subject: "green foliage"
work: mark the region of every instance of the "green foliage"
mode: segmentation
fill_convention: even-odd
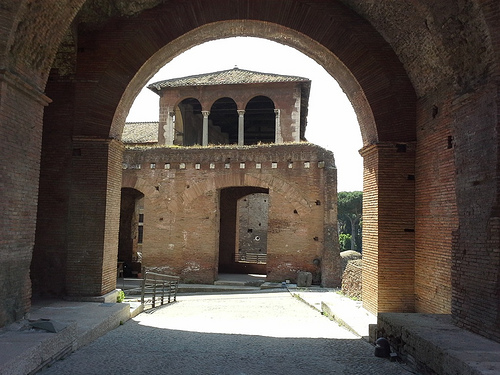
[[[340,251],[342,251],[349,250],[351,247],[351,235],[346,233],[340,233],[339,236]]]
[[[120,303],[124,301],[125,297],[125,293],[121,290],[119,290],[117,297],[117,303]]]
[[[361,241],[362,237],[362,199],[363,193],[360,191],[355,191],[351,192],[339,192],[337,205],[338,209],[339,239],[341,243],[341,249],[349,251],[348,244],[351,250],[361,250],[362,245]],[[349,235],[351,240],[349,244],[347,243],[346,239],[340,237],[342,234]],[[344,241],[345,248],[342,248],[342,241]]]
[[[360,217],[362,213],[362,199],[363,193],[360,191],[356,191],[352,192],[338,192],[338,216],[345,215],[355,215]]]

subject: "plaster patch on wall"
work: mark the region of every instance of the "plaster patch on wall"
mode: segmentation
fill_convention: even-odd
[[[194,262],[187,262],[185,266],[180,273],[185,274],[193,272],[196,272],[201,270],[201,266],[198,263]]]

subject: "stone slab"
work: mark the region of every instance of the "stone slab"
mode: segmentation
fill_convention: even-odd
[[[21,375],[32,374],[68,354],[89,343],[113,329],[130,318],[131,314],[131,306],[126,303],[105,303],[50,300],[35,304],[30,312],[30,319],[17,322],[0,331],[0,375]],[[47,323],[55,322],[58,332],[49,332],[44,329],[33,328],[29,321],[39,321]]]
[[[408,361],[414,361],[414,365],[424,371],[430,370],[443,375],[481,375],[500,374],[500,344],[460,328],[454,325],[450,315],[405,313],[380,313],[378,317],[377,330],[377,335],[386,337],[395,351]]]

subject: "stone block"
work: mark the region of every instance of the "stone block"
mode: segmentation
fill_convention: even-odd
[[[312,273],[310,272],[305,272],[299,271],[297,275],[297,286],[300,287],[310,287],[312,284]]]

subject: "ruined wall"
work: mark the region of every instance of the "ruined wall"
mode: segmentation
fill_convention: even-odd
[[[317,146],[305,143],[296,144],[234,148],[229,147],[207,148],[157,148],[146,150],[127,150],[124,157],[123,186],[135,188],[145,193],[144,225],[143,266],[154,267],[164,272],[180,275],[185,282],[198,282],[211,283],[216,279],[219,253],[219,234],[224,235],[225,228],[219,227],[219,191],[227,187],[250,186],[269,189],[268,253],[267,274],[269,280],[280,281],[287,279],[295,280],[297,271],[309,271],[317,275],[320,269],[313,263],[314,259],[324,260],[323,271],[330,282],[340,282],[340,265],[336,232],[325,232],[325,226],[336,227],[336,212],[332,215],[331,196],[332,190],[336,192],[335,185],[326,190],[323,185],[324,175],[335,171],[332,154]]]

